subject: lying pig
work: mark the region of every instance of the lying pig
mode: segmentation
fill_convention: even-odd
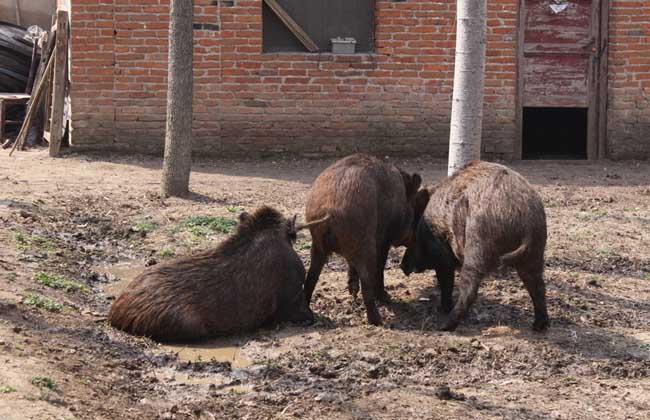
[[[518,173],[502,165],[478,161],[472,162],[452,176],[429,190],[420,190],[417,195],[418,202],[426,202],[426,195],[431,196],[416,229],[415,240],[405,253],[401,265],[403,272],[407,275],[427,269],[435,269],[441,294],[440,312],[449,313],[442,330],[454,330],[477,296],[479,284],[483,278],[502,264],[516,269],[533,301],[535,318],[533,329],[538,331],[546,329],[549,324],[545,298],[544,267],[544,255],[547,236],[545,212],[541,198],[526,180]],[[455,269],[460,269],[458,302],[453,306],[452,295]]]
[[[348,286],[353,297],[359,292],[359,279],[369,324],[379,325],[383,322],[376,306],[376,298],[385,301],[390,298],[384,290],[383,272],[390,247],[404,245],[412,232],[414,199],[421,182],[419,174],[410,175],[396,167],[371,156],[363,154],[354,154],[336,162],[322,172],[314,182],[306,207],[306,220],[329,219],[310,228],[312,238],[311,261],[305,284],[305,293],[308,304],[323,267],[332,251],[342,255],[348,263]]]
[[[277,211],[269,207],[262,207],[253,214],[242,213],[236,232],[214,249],[152,267],[134,279],[112,305],[108,318],[112,326],[132,334],[146,336],[162,341],[189,340],[250,330],[273,321],[313,322],[313,316],[304,297],[303,286],[305,272],[302,262],[292,247],[297,231],[310,225],[296,226],[295,219],[288,221]]]

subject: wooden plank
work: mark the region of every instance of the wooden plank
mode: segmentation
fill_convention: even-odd
[[[319,48],[313,40],[309,36],[291,17],[277,2],[276,0],[264,0],[264,2],[270,8],[305,47],[310,52],[318,52]]]
[[[29,100],[30,96],[29,94],[4,93],[0,93],[0,100],[14,101],[17,102]]]
[[[601,0],[600,5],[600,25],[599,48],[598,52],[599,78],[597,93],[598,97],[598,158],[603,159],[607,158],[607,112],[608,90],[608,30],[610,6],[610,0]]]
[[[19,144],[23,143],[31,126],[33,120],[38,110],[45,88],[48,83],[47,79],[44,77],[39,80],[32,96],[30,100],[23,124],[19,133],[9,154],[11,156]],[[54,59],[53,53],[50,57],[44,74],[49,74],[50,70],[53,67]]]
[[[598,82],[599,79],[598,74],[599,67],[596,58],[598,46],[597,41],[599,37],[600,15],[600,0],[592,0],[590,3],[590,31],[589,36],[591,41],[584,49],[590,54],[588,76],[588,103],[587,126],[587,160],[595,160],[598,156]]]
[[[0,100],[0,143],[4,143],[4,135],[5,115],[5,104],[1,97]]]
[[[66,71],[68,52],[68,12],[61,9],[57,11],[57,33],[56,46],[54,52],[55,61],[53,70],[54,74],[52,88],[52,108],[50,116],[51,121],[50,125],[51,139],[49,145],[49,156],[54,157],[59,156],[63,132],[63,128],[65,93],[65,87],[67,82]]]
[[[517,70],[516,101],[516,138],[513,153],[513,158],[517,160],[521,160],[523,156],[523,117],[524,73],[523,62],[524,40],[525,18],[526,14],[525,9],[525,0],[519,0],[519,15],[517,33],[517,43],[516,66]]]

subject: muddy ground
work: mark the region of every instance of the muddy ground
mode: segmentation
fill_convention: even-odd
[[[189,200],[163,199],[158,195],[161,161],[155,157],[75,154],[52,161],[42,149],[0,156],[0,419],[257,419],[280,418],[327,419],[650,419],[650,164],[646,162],[523,162],[512,165],[532,181],[545,200],[549,224],[546,277],[552,328],[545,335],[531,332],[532,302],[513,273],[500,273],[485,281],[473,310],[455,333],[438,332],[437,293],[432,272],[406,278],[397,267],[402,250],[393,250],[387,264],[386,285],[395,302],[381,307],[385,327],[368,327],[362,305],[347,296],[345,264],[335,257],[329,262],[317,287],[313,306],[318,322],[309,328],[278,324],[252,334],[191,345],[163,346],[146,339],[134,338],[110,328],[104,318],[121,286],[146,266],[216,244],[226,236],[238,212],[269,203],[287,214],[302,214],[310,183],[331,160],[195,161]],[[423,158],[398,162],[406,169],[419,171],[429,184],[445,174],[444,161]],[[310,238],[302,236],[295,247],[308,265]]]

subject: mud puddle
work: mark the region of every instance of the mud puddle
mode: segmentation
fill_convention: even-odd
[[[97,273],[104,274],[110,282],[101,288],[105,294],[113,296],[118,296],[131,281],[145,269],[143,265],[134,261],[124,261],[108,266],[99,266],[94,269]]]
[[[180,361],[185,362],[206,362],[210,361],[219,362],[229,362],[233,368],[242,369],[250,366],[254,363],[244,353],[242,349],[237,342],[230,339],[214,339],[206,341],[194,343],[180,344],[163,344],[159,347],[163,350],[177,354]]]

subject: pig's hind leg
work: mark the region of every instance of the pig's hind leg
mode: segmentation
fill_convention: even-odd
[[[543,260],[534,264],[523,265],[516,267],[518,274],[527,290],[532,300],[534,309],[534,319],[533,330],[538,331],[542,331],[547,329],[549,325],[549,319],[547,311],[545,291],[545,284],[543,276]]]
[[[311,298],[316,285],[324,265],[327,261],[328,255],[314,243],[312,242],[310,266],[304,284],[304,290],[307,306],[311,302]]]

